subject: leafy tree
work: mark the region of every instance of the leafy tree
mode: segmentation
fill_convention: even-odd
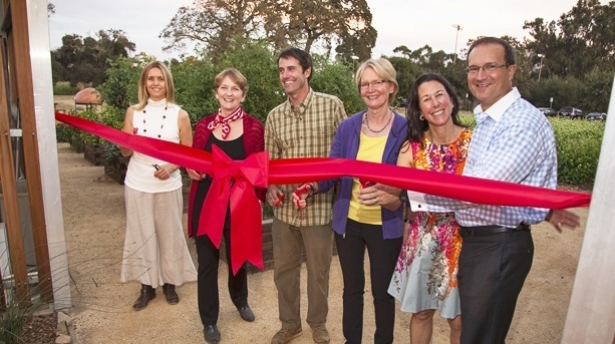
[[[394,52],[403,54],[405,57],[389,57],[398,74],[397,79],[400,86],[400,98],[407,98],[410,94],[410,89],[414,81],[419,74],[426,73],[438,73],[447,79],[456,90],[464,109],[470,105],[465,104],[468,91],[465,69],[465,62],[462,58],[457,58],[457,62],[453,63],[454,54],[448,54],[441,50],[436,52],[428,45],[422,47],[413,51],[403,44],[402,46],[395,47]]]
[[[253,41],[236,39],[231,50],[224,53],[220,63],[216,66],[218,72],[224,69],[233,67],[238,69],[246,76],[250,88],[244,106],[247,111],[264,122],[268,113],[276,106],[286,100],[286,95],[284,94],[280,84],[277,67],[277,54],[269,51],[267,41]]]
[[[287,99],[280,84],[277,68],[277,55],[270,51],[268,43],[264,41],[256,41],[235,37],[229,50],[219,56],[219,61],[215,65],[207,58],[189,57],[182,61],[171,61],[170,66],[173,75],[176,92],[176,102],[189,113],[193,125],[200,119],[217,111],[219,106],[214,96],[214,77],[225,68],[235,67],[246,76],[249,88],[248,94],[243,106],[246,111],[264,122],[268,113],[276,106]],[[314,55],[314,75],[310,86],[316,91],[328,93],[338,96],[344,103],[348,113],[354,113],[365,106],[359,95],[351,73],[346,66],[338,62],[332,62],[322,56]],[[112,106],[123,111],[131,104],[136,103],[138,78],[142,69],[129,58],[121,57],[111,62],[111,66],[107,72],[108,80],[100,88],[103,98]],[[149,62],[146,58],[141,64]]]
[[[110,62],[110,66],[106,71],[107,81],[98,88],[106,104],[120,110],[125,110],[132,104],[138,103],[138,82],[141,71],[140,65],[131,58],[123,57],[120,57]],[[142,63],[147,63],[152,59],[145,59]]]
[[[218,104],[214,96],[214,88],[213,81],[216,74],[220,71],[210,61],[193,57],[190,57],[180,63],[172,66],[172,70],[176,93],[176,102],[184,108],[188,113],[191,119],[193,126],[201,118],[215,112],[218,108]]]
[[[288,42],[310,52],[315,44],[319,43],[329,50],[334,46],[338,46],[336,50],[340,56],[341,60],[348,64],[352,63],[351,56],[357,56],[362,60],[371,57],[371,50],[375,44],[377,33],[372,26],[372,15],[366,0],[326,0],[316,1],[294,0],[278,0],[273,3],[273,12],[266,18],[266,26],[270,31],[286,38]]]
[[[603,68],[612,69],[615,64],[615,27],[611,24],[615,16],[615,1],[602,6],[598,0],[579,0],[576,5],[568,12],[561,15],[559,20],[547,23],[541,18],[537,18],[532,21],[525,22],[524,29],[528,29],[533,39],[526,40],[526,49],[536,55],[541,54],[545,55],[545,67],[549,76],[554,75],[564,76],[571,75],[581,79],[597,65]]]
[[[195,49],[204,51],[207,55],[214,59],[223,52],[231,48],[233,37],[240,36],[245,38],[256,37],[263,34],[263,26],[262,19],[267,13],[267,2],[260,0],[255,1],[235,0],[195,0],[191,6],[182,6],[158,37],[165,39],[166,46],[162,50],[169,50],[185,51],[189,44],[193,44]]]
[[[95,37],[87,37],[83,38],[77,34],[65,35],[62,39],[62,47],[51,51],[52,69],[54,82],[63,81],[69,81],[73,86],[80,82],[97,86],[103,83],[106,79],[105,70],[109,67],[108,60],[113,60],[120,56],[127,57],[130,52],[135,52],[135,44],[129,41],[122,30],[100,30]]]
[[[331,62],[323,56],[314,55],[314,67],[313,76],[309,84],[314,91],[331,94],[339,97],[344,104],[345,111],[349,116],[365,108],[365,104],[360,95],[354,79],[353,73],[343,64],[339,62]]]
[[[393,57],[387,57],[395,69],[397,74],[397,78],[396,78],[400,88],[398,94],[398,99],[397,101],[399,105],[402,99],[409,98],[411,86],[418,75],[421,74],[421,70],[419,66],[408,59],[408,58],[392,56]]]
[[[555,76],[554,77],[538,82],[537,79],[531,79],[522,87],[520,87],[520,91],[523,97],[538,107],[545,107],[550,105],[550,98],[553,98],[553,108],[558,109],[564,106],[578,106],[581,97],[579,92],[583,87],[583,83],[576,78],[571,76],[563,77]]]
[[[614,69],[604,69],[597,66],[584,76],[583,85],[579,90],[580,98],[578,104],[586,113],[591,112],[605,112],[608,110],[611,92],[613,88]]]
[[[372,17],[366,0],[337,0],[315,1],[283,0],[269,1],[259,0],[255,1],[233,0],[195,0],[191,6],[182,6],[160,35],[166,42],[165,50],[184,50],[192,43],[196,50],[204,51],[206,56],[214,61],[232,46],[233,39],[237,37],[266,40],[272,49],[277,51],[290,45],[298,46],[310,52],[315,45],[319,45],[329,52],[334,48],[339,58],[347,64],[352,62],[352,55],[364,59],[369,58],[376,39],[376,30],[371,26]]]

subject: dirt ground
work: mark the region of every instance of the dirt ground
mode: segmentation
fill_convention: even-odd
[[[60,142],[58,149],[64,221],[73,307],[70,314],[74,317],[74,343],[204,343],[201,325],[197,310],[196,283],[189,283],[177,289],[182,301],[177,305],[168,305],[160,292],[145,310],[134,312],[131,307],[138,294],[140,285],[135,282],[123,284],[119,282],[125,221],[123,187],[104,176],[103,167],[93,166],[66,144]],[[514,321],[508,337],[508,343],[560,343],[583,235],[584,229],[560,235],[545,224],[534,227],[533,233],[536,246],[534,265],[520,297]],[[218,324],[224,343],[268,343],[280,326],[277,309],[277,297],[272,270],[249,275],[249,302],[256,315],[256,321],[252,323],[242,321],[229,298],[226,285],[227,267],[222,261],[220,270],[221,310]],[[341,325],[342,281],[338,258],[334,257],[331,272],[328,326],[333,343],[343,343]],[[374,318],[369,283],[366,288],[365,301],[364,342],[373,342]],[[409,343],[408,326],[410,315],[398,311],[395,330],[396,343]],[[435,327],[433,343],[447,343],[447,323],[438,317]],[[303,322],[304,334],[292,343],[312,343],[309,326]],[[306,315],[305,280],[305,266],[302,275],[302,317]],[[575,209],[582,218],[584,228],[588,209]],[[196,257],[194,242],[189,240],[188,245],[195,261]],[[369,269],[367,261],[365,267],[367,273]]]

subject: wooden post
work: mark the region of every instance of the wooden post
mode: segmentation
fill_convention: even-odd
[[[0,176],[2,187],[3,200],[6,217],[7,240],[9,248],[9,252],[0,252],[0,254],[10,254],[11,267],[17,300],[21,302],[25,302],[29,300],[28,282],[25,256],[20,218],[12,149],[10,131],[9,115],[6,91],[3,87],[5,83],[4,67],[0,71],[0,111]],[[0,64],[4,65],[4,54],[0,54]],[[2,276],[3,280],[6,280],[8,276]]]
[[[33,235],[37,265],[40,291],[42,300],[48,302],[53,301],[53,289],[51,281],[51,270],[49,262],[49,252],[48,248],[44,206],[43,201],[39,156],[37,125],[35,115],[33,81],[30,51],[29,27],[27,7],[32,1],[16,0],[10,0],[12,24],[12,31],[15,62],[15,70],[21,122],[23,133],[23,141],[24,159],[28,189]],[[43,4],[42,0],[39,5]]]
[[[613,149],[615,142],[615,84],[614,80],[610,101],[608,116],[613,119],[607,121],[605,127],[597,172],[587,224],[566,321],[562,338],[562,343],[573,344],[615,343],[615,292],[613,288],[613,281],[615,277],[615,269],[613,265],[615,258],[615,231],[612,226],[615,221],[615,184],[611,181],[615,172],[615,156]]]

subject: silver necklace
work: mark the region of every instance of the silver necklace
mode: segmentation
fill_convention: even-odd
[[[164,123],[166,118],[166,114],[168,107],[168,105],[165,105],[165,109],[164,107],[165,112],[163,116],[162,115],[162,120],[159,133],[156,137],[161,138],[161,135],[164,127]],[[147,128],[145,115],[147,113],[145,109],[143,109],[143,113],[144,115],[143,120],[143,124],[144,128],[142,132],[147,133]]]
[[[367,113],[366,111],[365,116],[364,123],[365,123],[368,129],[369,130],[374,133],[379,133],[383,131],[384,131],[385,128],[387,128],[391,121],[393,117],[393,115],[391,112],[388,120],[386,124],[380,129],[379,130],[375,130],[370,127]]]

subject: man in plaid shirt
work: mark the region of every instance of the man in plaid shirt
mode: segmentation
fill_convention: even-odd
[[[304,246],[306,258],[308,303],[307,322],[311,326],[314,343],[330,343],[330,338],[326,326],[328,310],[329,271],[332,258],[332,247],[334,238],[331,226],[333,192],[314,195],[307,200],[308,206],[299,211],[292,203],[292,193],[300,184],[294,185],[269,185],[267,193],[267,202],[274,207],[274,218],[272,228],[274,263],[274,279],[278,292],[279,316],[282,326],[272,339],[271,344],[288,343],[302,333],[300,310],[300,279],[302,246]],[[312,60],[309,54],[297,48],[290,48],[279,53],[278,68],[280,81],[288,97],[287,101],[274,108],[268,115],[265,127],[265,147],[272,159],[327,157],[335,134],[339,124],[346,116],[343,104],[338,97],[312,91],[309,85],[313,70]]]

